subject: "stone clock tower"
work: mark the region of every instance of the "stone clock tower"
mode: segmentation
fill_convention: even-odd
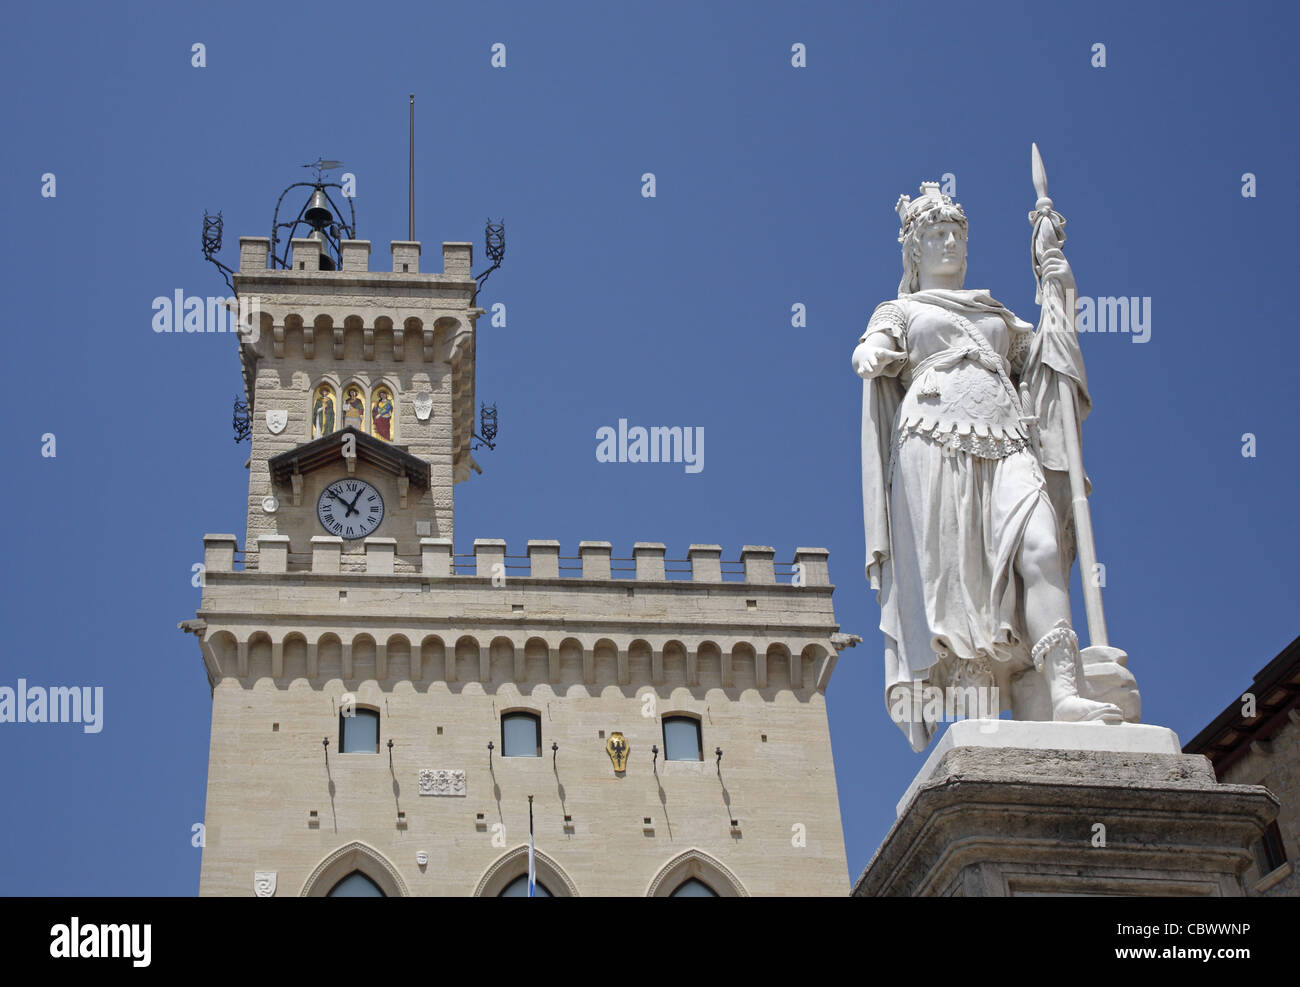
[[[201,895],[508,895],[526,893],[530,814],[535,828],[536,895],[846,895],[849,883],[824,699],[840,649],[854,640],[837,632],[825,549],[800,548],[785,562],[769,546],[747,545],[729,562],[718,545],[696,544],[674,559],[661,542],[637,542],[622,556],[607,541],[584,541],[564,555],[558,541],[532,540],[510,552],[502,540],[481,537],[461,556],[453,550],[453,487],[473,473],[476,286],[469,243],[443,243],[440,270],[431,271],[418,242],[394,241],[384,270],[371,270],[370,242],[345,238],[327,250],[320,237],[291,240],[292,253],[276,259],[268,238],[242,238],[234,288],[253,316],[239,347],[252,428],[247,520],[242,549],[235,534],[205,535],[205,575],[199,612],[180,626],[197,637],[213,699]]]
[[[450,537],[453,524],[453,484],[466,479],[475,465],[469,449],[474,420],[474,328],[477,315],[470,243],[444,243],[441,272],[421,274],[421,244],[396,240],[391,244],[391,272],[369,270],[370,242],[345,239],[341,245],[341,270],[321,271],[319,240],[293,240],[292,269],[267,269],[268,238],[241,238],[236,293],[254,298],[259,327],[240,348],[245,387],[252,418],[247,550],[261,568],[284,567],[286,551],[339,553],[341,568],[364,568],[365,551],[389,552],[395,560],[419,557],[421,537]],[[361,514],[350,496],[365,486],[370,513]],[[320,521],[335,514],[338,527]]]

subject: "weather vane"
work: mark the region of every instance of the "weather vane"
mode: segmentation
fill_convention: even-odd
[[[342,167],[343,162],[337,160],[318,158],[315,162],[303,165],[300,167],[314,169],[315,173],[315,181],[320,183],[324,172],[335,170]]]

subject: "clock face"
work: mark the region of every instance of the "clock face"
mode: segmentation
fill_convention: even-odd
[[[384,516],[384,503],[378,490],[366,481],[353,478],[347,478],[332,482],[323,490],[318,501],[318,517],[325,530],[347,540],[359,539],[372,534],[380,525]]]

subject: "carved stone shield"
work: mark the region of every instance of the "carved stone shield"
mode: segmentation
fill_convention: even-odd
[[[431,413],[433,404],[433,397],[431,392],[422,390],[414,394],[413,399],[413,404],[416,416],[420,421],[424,421],[428,419]]]
[[[283,431],[287,424],[287,419],[288,415],[287,410],[268,410],[266,413],[266,423],[269,430],[272,434],[278,434]]]
[[[269,897],[274,896],[277,882],[277,872],[255,872],[254,879],[254,892],[256,897]]]

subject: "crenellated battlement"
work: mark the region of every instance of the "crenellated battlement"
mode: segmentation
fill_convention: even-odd
[[[420,567],[398,568],[392,539],[365,539],[364,552],[343,554],[341,539],[315,536],[310,556],[299,562],[284,536],[262,537],[258,569],[242,568],[233,535],[205,536],[205,582],[199,618],[211,683],[224,678],[390,679],[529,683],[789,689],[805,696],[825,689],[838,652],[826,549],[798,548],[792,562],[776,564],[771,546],[744,546],[737,561],[723,561],[720,545],[692,545],[682,560],[667,559],[663,543],[637,542],[630,558],[613,557],[609,541],[581,541],[577,556],[563,556],[559,541],[530,540],[523,555],[510,555],[503,539],[477,539],[472,554],[456,555],[450,539],[422,538]],[[383,612],[372,630],[365,615]]]
[[[684,581],[699,583],[742,582],[752,585],[775,585],[779,579],[795,587],[830,586],[827,549],[798,547],[791,562],[775,563],[775,550],[769,546],[745,545],[736,561],[723,561],[721,545],[690,544],[684,559],[668,559],[664,542],[635,542],[630,557],[613,557],[610,541],[581,541],[576,556],[561,556],[561,543],[553,540],[528,540],[524,555],[508,555],[505,539],[476,538],[472,553],[455,554],[452,538],[421,537],[419,558],[396,555],[396,538],[370,537],[360,540],[362,550],[343,552],[347,543],[338,536],[312,535],[308,552],[284,535],[260,535],[256,555],[241,553],[234,534],[204,535],[206,573],[235,572],[396,575],[418,575],[422,577],[537,578],[579,578],[585,580],[626,580],[647,582]]]
[[[240,238],[240,270],[234,274],[235,289],[247,308],[256,312],[256,324],[243,333],[241,350],[254,366],[245,366],[250,403],[257,402],[251,372],[259,361],[270,359],[291,366],[314,362],[383,367],[428,370],[420,364],[447,364],[456,372],[458,386],[472,386],[472,341],[476,320],[483,310],[474,306],[476,283],[471,273],[472,243],[443,243],[443,273],[420,273],[421,243],[414,241],[391,241],[392,271],[369,271],[370,241],[342,240],[342,267],[338,270],[315,269],[305,260],[293,260],[291,269],[266,268],[271,241],[265,237]],[[292,239],[295,259],[320,248],[316,240]]]
[[[271,245],[269,237],[249,236],[240,238],[240,276],[277,279],[289,282],[304,275],[343,283],[359,274],[390,280],[384,275],[421,275],[420,264],[422,250],[420,241],[390,241],[391,271],[370,271],[371,240],[344,240],[340,242],[342,264],[340,270],[320,270],[318,258],[319,242],[310,238],[293,238],[291,242],[291,269],[269,269],[267,265]],[[435,283],[439,281],[472,282],[473,244],[468,242],[443,242],[442,247],[443,271],[423,273],[422,280]]]

